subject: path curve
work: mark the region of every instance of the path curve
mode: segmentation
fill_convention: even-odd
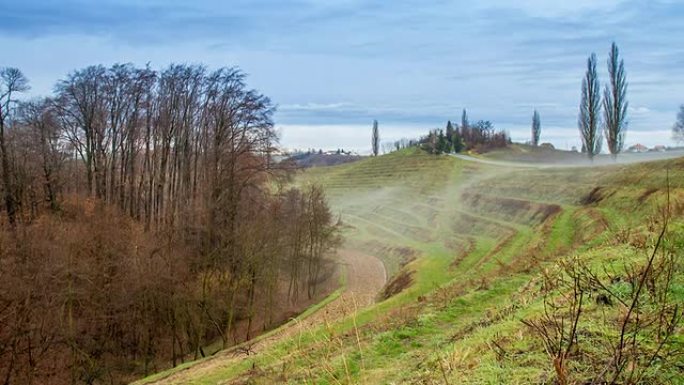
[[[372,305],[387,281],[387,274],[383,263],[376,257],[351,249],[338,250],[339,262],[346,270],[346,284],[345,291],[337,298],[299,322],[288,324],[277,329],[275,333],[252,343],[247,342],[238,346],[249,346],[250,354],[258,354],[274,344],[284,339],[328,322],[333,322],[352,314],[359,309]],[[142,381],[135,384],[144,385],[164,385],[193,383],[220,368],[229,366],[237,363],[245,358],[245,353],[239,353],[235,348],[219,352],[214,356],[154,381]]]

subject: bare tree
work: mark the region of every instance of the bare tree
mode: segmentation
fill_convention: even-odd
[[[595,155],[600,153],[602,145],[602,137],[598,129],[600,118],[600,87],[596,67],[597,57],[593,52],[587,60],[587,69],[582,82],[582,90],[578,123],[583,146],[582,147],[588,155],[589,159],[593,159]]]
[[[89,194],[99,197],[104,197],[104,177],[103,173],[104,161],[103,157],[107,148],[105,133],[105,124],[106,112],[104,90],[104,78],[106,71],[103,66],[92,66],[72,73],[66,79],[59,82],[56,87],[57,93],[56,105],[60,111],[60,118],[64,133],[78,153],[86,168],[87,186]]]
[[[220,337],[226,346],[252,337],[254,332],[278,321],[278,303],[288,301],[281,283],[290,281],[290,301],[302,296],[315,297],[321,279],[329,277],[325,256],[336,244],[336,227],[320,187],[282,191],[282,182],[289,180],[289,171],[268,160],[277,139],[272,122],[274,107],[267,97],[247,87],[244,74],[236,67],[209,71],[203,66],[172,65],[161,72],[120,63],[111,67],[94,66],[73,72],[56,85],[56,98],[19,103],[15,113],[14,93],[26,88],[18,71],[3,71],[1,96],[3,175],[1,186],[11,219],[22,231],[8,232],[0,227],[0,377],[7,383],[120,383],[134,374],[146,374],[164,359],[175,365],[189,354],[205,356],[204,346]],[[36,281],[52,290],[34,290]],[[4,242],[14,236],[17,242]]]
[[[18,68],[9,67],[0,69],[0,145],[3,189],[4,191],[4,201],[9,223],[13,227],[16,223],[17,198],[14,191],[13,180],[13,175],[10,164],[10,156],[8,152],[8,147],[6,135],[6,131],[10,121],[11,109],[17,101],[14,98],[15,94],[29,90],[28,80]]]
[[[29,143],[25,146],[35,148],[34,153],[38,156],[42,173],[44,196],[52,211],[59,211],[59,201],[58,196],[61,189],[59,174],[63,165],[65,152],[60,139],[60,135],[56,112],[50,99],[41,99],[20,104],[19,112],[21,124],[27,129]]]
[[[617,45],[613,42],[609,56],[608,63],[608,68],[610,85],[605,85],[603,102],[604,112],[604,130],[608,148],[614,160],[622,150],[624,145],[625,132],[627,127],[627,121],[626,119],[628,104],[626,97],[627,85],[624,68],[624,64],[623,60],[619,58],[619,53]]]

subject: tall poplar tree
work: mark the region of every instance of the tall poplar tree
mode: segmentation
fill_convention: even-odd
[[[461,119],[461,130],[468,129],[469,125],[467,112],[466,109],[463,109]]]
[[[378,156],[379,150],[379,136],[378,121],[374,120],[373,124],[372,133],[372,152],[373,156]]]
[[[598,128],[600,121],[600,87],[596,67],[597,60],[596,56],[593,52],[587,60],[587,69],[582,82],[582,89],[581,100],[579,109],[578,124],[581,136],[583,152],[586,152],[590,160],[593,160],[594,156],[600,153],[602,145],[602,138]]]
[[[628,104],[626,97],[627,85],[623,60],[619,58],[619,51],[617,45],[613,42],[609,56],[608,63],[609,80],[610,84],[605,86],[603,103],[604,111],[604,132],[609,150],[614,159],[623,150],[625,133],[627,126],[627,119],[626,119]]]
[[[539,145],[539,142],[541,130],[540,116],[537,110],[534,110],[532,121],[532,145],[536,147],[537,146]]]
[[[462,139],[466,144],[470,143],[472,139],[469,124],[468,117],[466,109],[463,109],[461,118],[460,135]]]

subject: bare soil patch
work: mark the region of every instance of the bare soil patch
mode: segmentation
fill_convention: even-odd
[[[413,283],[413,271],[403,271],[393,278],[383,291],[382,296],[383,299],[387,299],[399,293],[408,287]]]
[[[589,193],[580,200],[581,205],[589,205],[594,204],[599,202],[605,198],[603,191],[603,187],[599,186],[593,188]]]

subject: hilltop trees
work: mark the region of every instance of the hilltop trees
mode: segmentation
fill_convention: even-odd
[[[596,155],[600,153],[602,145],[602,138],[598,128],[600,120],[600,87],[596,67],[596,56],[593,52],[587,60],[587,69],[582,82],[582,89],[578,120],[578,125],[581,135],[583,152],[585,150],[590,160]]]
[[[420,140],[421,145],[423,149],[431,154],[435,154],[436,155],[441,154],[450,153],[451,149],[451,145],[448,139],[443,130],[439,129],[435,129],[429,131],[428,135]]]
[[[377,120],[374,120],[372,130],[372,152],[373,156],[378,156],[379,152],[379,147],[380,149],[379,142],[380,139],[379,134],[378,124]]]
[[[672,139],[679,143],[684,142],[684,105],[680,105],[679,112],[678,112],[676,121],[672,128]]]
[[[541,125],[539,113],[535,109],[534,111],[532,121],[532,138],[531,142],[534,147],[538,146],[539,144],[540,135],[541,131]]]
[[[465,149],[479,151],[486,151],[493,148],[504,147],[511,141],[505,131],[497,131],[491,122],[481,120],[471,126],[467,121],[467,116],[464,115],[467,129],[455,127],[448,120],[446,130],[434,129],[429,131],[427,136],[422,137],[417,143],[426,151],[432,154],[450,153],[453,151],[458,153]]]
[[[417,144],[418,140],[410,139],[406,138],[402,138],[393,142],[393,149],[396,151],[406,148],[414,146]]]
[[[427,136],[420,139],[421,146],[424,150],[431,154],[437,155],[442,153],[440,146],[439,148],[439,143],[438,139],[440,130],[439,129],[435,129],[429,131]]]
[[[422,137],[417,142],[409,141],[407,145],[418,145],[431,154],[438,154],[455,152],[458,153],[464,150],[487,151],[493,148],[504,147],[509,144],[510,139],[505,131],[501,130],[496,130],[490,121],[480,120],[473,125],[469,123],[465,108],[462,113],[460,127],[454,126],[450,119],[447,123],[445,130],[437,129],[430,130],[427,135]],[[404,148],[397,141],[396,148]]]
[[[487,151],[493,148],[505,147],[510,141],[506,132],[502,130],[496,130],[493,124],[490,121],[480,120],[473,125],[469,125],[467,130],[461,132],[462,139],[466,150],[474,150],[480,152]]]
[[[623,60],[619,58],[619,53],[617,45],[614,41],[609,54],[608,65],[609,80],[610,84],[605,86],[603,99],[604,117],[604,133],[610,153],[615,159],[622,150],[624,145],[624,140],[627,123],[626,117],[628,105],[626,97],[627,85],[624,68],[624,64]]]

